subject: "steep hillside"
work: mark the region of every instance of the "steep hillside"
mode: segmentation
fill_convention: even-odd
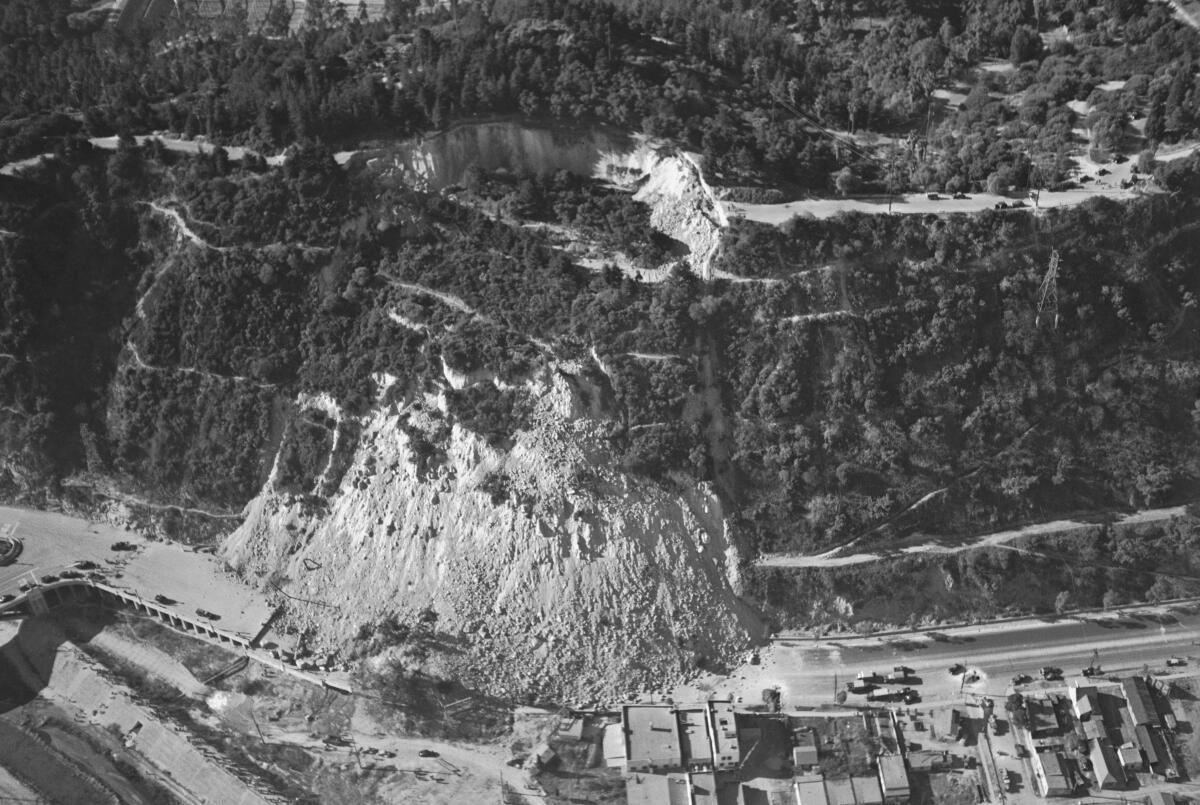
[[[288,589],[290,623],[307,634],[310,647],[346,651],[389,617],[413,620],[426,608],[436,614],[438,632],[463,641],[464,654],[443,659],[453,676],[495,695],[516,696],[529,692],[581,701],[684,675],[720,659],[762,633],[752,609],[738,598],[741,554],[716,496],[687,479],[647,484],[620,471],[602,428],[583,411],[578,367],[556,365],[543,370],[528,386],[536,411],[509,449],[499,451],[458,425],[448,428],[446,400],[427,395],[366,414],[348,467],[337,490],[316,506],[303,497],[284,493],[271,481],[247,508],[246,519],[221,550],[231,565],[250,578]]]

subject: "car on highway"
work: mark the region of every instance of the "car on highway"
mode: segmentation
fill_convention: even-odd
[[[949,667],[948,672],[952,675],[956,676],[965,673],[966,669],[965,665],[961,663],[957,663]]]
[[[433,750],[427,748],[419,750],[418,755],[419,757],[428,758],[432,758],[439,757],[439,753]]]
[[[220,618],[220,616],[212,612],[202,608],[198,608],[194,611],[197,616],[211,620],[216,620]]]
[[[8,593],[6,594],[0,595],[0,604],[4,604],[10,602],[16,598],[15,594]]]
[[[162,594],[157,594],[153,597],[155,602],[163,605],[172,605],[178,602]]]
[[[1166,662],[1167,667],[1178,667],[1187,665],[1187,660],[1183,658],[1179,657],[1170,657]]]
[[[41,577],[41,582],[47,584],[52,583],[58,580],[59,576],[56,574],[46,574]]]
[[[1012,679],[1012,685],[1020,685],[1029,683],[1033,681],[1033,677],[1029,674],[1022,673],[1015,675]]]

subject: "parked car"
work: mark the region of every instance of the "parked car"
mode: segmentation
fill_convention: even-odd
[[[1167,667],[1178,667],[1187,665],[1187,660],[1183,658],[1179,657],[1172,657],[1167,660]]]
[[[954,194],[953,198],[956,200],[969,200],[970,197],[965,194],[965,193],[959,192]]]
[[[212,612],[202,608],[197,608],[195,612],[197,616],[211,620],[216,620],[220,618],[220,616]]]
[[[1033,681],[1033,677],[1028,674],[1021,673],[1014,676],[1012,680],[1012,685],[1020,685],[1029,683]]]
[[[137,546],[127,541],[119,541],[112,544],[111,550],[118,551],[133,551],[137,550]]]
[[[47,584],[52,583],[58,580],[59,576],[56,574],[46,574],[41,577],[41,581]]]
[[[927,196],[928,200],[939,200],[940,198],[939,193],[928,193]]]
[[[15,594],[8,593],[6,594],[0,595],[0,604],[8,603],[16,598]]]
[[[428,758],[439,757],[439,753],[433,750],[429,749],[421,749],[418,753],[418,757]]]
[[[997,202],[994,206],[995,209],[1000,210],[1009,208],[1007,202]]]
[[[27,592],[35,587],[40,586],[36,581],[24,581],[18,587],[19,591],[23,592]]]
[[[966,669],[965,665],[961,663],[957,663],[949,667],[948,672],[952,675],[956,676],[965,673]]]
[[[921,699],[920,693],[912,688],[904,688],[901,694],[904,703],[909,705],[919,703]]]
[[[1045,680],[1056,680],[1062,678],[1062,669],[1057,667],[1050,666],[1046,666],[1041,669],[1041,674]]]
[[[160,604],[165,605],[172,605],[178,602],[162,594],[156,594],[154,597],[154,601]]]
[[[61,579],[80,579],[84,578],[84,574],[77,570],[69,569],[61,572],[59,575]]]
[[[96,562],[89,560],[78,560],[73,565],[74,568],[81,570],[96,570],[99,566]]]

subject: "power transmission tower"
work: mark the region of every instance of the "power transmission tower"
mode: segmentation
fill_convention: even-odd
[[[1059,254],[1056,249],[1051,252],[1049,267],[1040,286],[1037,314],[1035,318],[1035,326],[1039,326],[1043,314],[1053,310],[1053,328],[1057,329],[1059,318],[1057,282],[1059,263]]]

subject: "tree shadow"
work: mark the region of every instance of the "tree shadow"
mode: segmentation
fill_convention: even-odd
[[[105,628],[115,622],[113,612],[99,608],[87,608],[81,617],[73,617],[68,622],[51,614],[28,617],[22,621],[15,636],[0,648],[0,715],[19,708],[35,699],[46,686],[53,672],[59,649],[67,642],[76,645],[88,643]]]

